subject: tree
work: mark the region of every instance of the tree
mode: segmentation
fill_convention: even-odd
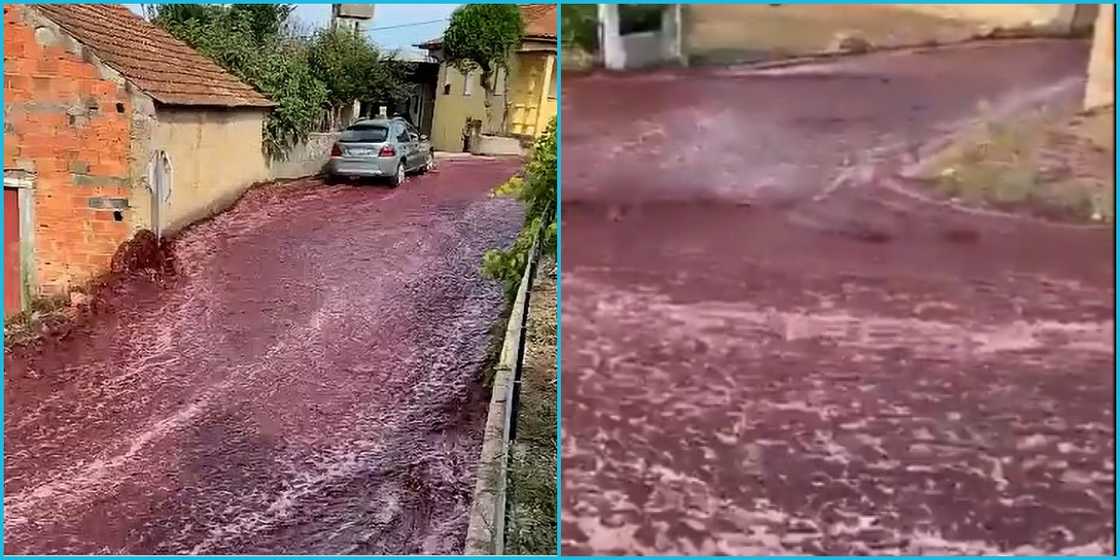
[[[263,132],[266,153],[277,159],[283,158],[290,146],[305,140],[310,132],[315,129],[327,96],[325,86],[311,73],[307,60],[306,49],[281,35],[291,10],[289,5],[243,5],[237,9],[221,5],[190,5],[166,4],[150,9],[151,20],[259,91],[277,104],[266,120]]]
[[[342,109],[358,101],[368,102],[383,101],[393,104],[408,97],[412,90],[406,79],[406,65],[390,57],[384,57],[365,36],[345,29],[318,32],[308,50],[308,59],[311,72],[325,84],[332,122],[337,121]]]
[[[443,37],[443,51],[446,62],[465,74],[477,68],[481,74],[481,84],[485,94],[486,121],[488,126],[492,121],[492,108],[496,85],[494,78],[498,72],[505,70],[508,74],[508,60],[520,44],[523,33],[523,23],[519,7],[512,4],[465,4],[454,11]],[[504,131],[506,111],[504,106],[498,129]]]
[[[150,20],[165,29],[193,25],[209,25],[222,20],[227,24],[235,22],[240,25],[245,25],[257,44],[262,44],[279,35],[295,6],[291,4],[233,4],[228,6],[220,4],[157,4],[144,6]]]
[[[233,4],[228,8],[233,16],[246,22],[254,38],[258,44],[263,44],[279,36],[283,30],[286,22],[294,9],[294,5],[290,4]]]
[[[587,52],[597,52],[599,48],[597,4],[562,4],[561,9],[562,26],[564,38],[564,48],[577,47]]]
[[[223,6],[215,4],[144,4],[144,10],[148,19],[154,23],[166,28],[173,25],[182,25],[192,20],[201,24],[209,23],[218,17],[220,13],[224,10]]]

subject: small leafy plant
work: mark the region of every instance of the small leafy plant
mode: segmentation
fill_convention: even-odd
[[[520,175],[496,188],[494,192],[495,196],[511,196],[523,202],[526,209],[525,223],[512,246],[507,249],[490,249],[483,257],[482,270],[488,277],[504,281],[508,294],[515,294],[530,254],[533,243],[539,231],[540,239],[539,243],[541,252],[554,252],[556,247],[556,188],[557,158],[555,128],[555,117],[535,143],[531,156]]]

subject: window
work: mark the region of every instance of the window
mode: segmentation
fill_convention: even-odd
[[[662,22],[662,13],[667,5],[655,4],[650,5],[632,4],[624,4],[618,6],[619,20],[619,35],[626,35],[647,32],[656,32],[661,30]]]
[[[452,86],[451,81],[451,75],[450,77],[451,68],[445,64],[442,68],[443,76],[443,95],[450,95]]]
[[[407,129],[403,126],[398,123],[395,127],[395,131],[396,138],[398,142],[407,143],[410,141],[409,135]]]
[[[388,136],[388,128],[378,125],[357,125],[346,129],[341,133],[340,142],[349,143],[374,142],[384,142]]]
[[[469,71],[464,74],[464,86],[463,95],[468,96],[472,94],[472,72]]]

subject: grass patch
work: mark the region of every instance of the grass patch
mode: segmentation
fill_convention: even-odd
[[[1112,131],[1113,114],[1110,110],[1071,117],[1041,110],[1005,123],[987,119],[972,132],[937,156],[926,167],[925,178],[944,196],[972,205],[1031,215],[1060,221],[1113,223],[1114,196],[1112,162],[1114,151]]]
[[[507,526],[506,553],[514,555],[551,555],[556,553],[556,454],[557,450],[556,417],[556,343],[557,339],[556,316],[556,262],[552,256],[542,256],[531,294],[527,330],[527,344],[523,369],[516,439],[513,443],[509,475],[509,522]]]

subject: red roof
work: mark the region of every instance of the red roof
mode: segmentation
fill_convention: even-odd
[[[520,6],[524,28],[524,36],[527,38],[535,38],[554,39],[557,37],[556,30],[556,21],[557,17],[555,4],[546,4],[544,5],[522,5]]]
[[[55,23],[89,49],[104,63],[117,71],[151,97],[162,103],[176,105],[217,106],[236,107],[240,106],[269,107],[276,105],[248,85],[181,41],[120,5],[62,4],[35,4],[30,6]]]

